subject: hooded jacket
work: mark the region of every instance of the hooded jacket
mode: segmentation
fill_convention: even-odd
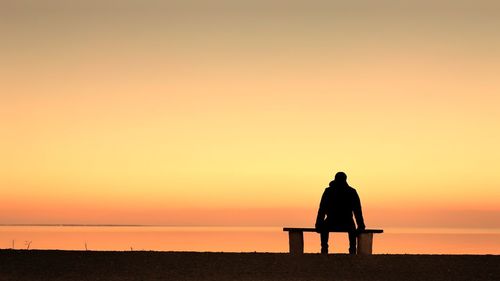
[[[359,197],[355,189],[351,187],[345,182],[340,182],[332,181],[327,189],[326,188],[322,196],[316,221],[316,229],[322,229],[326,228],[330,230],[348,231],[352,231],[356,230],[353,218],[354,213],[358,229],[364,229],[365,226]]]

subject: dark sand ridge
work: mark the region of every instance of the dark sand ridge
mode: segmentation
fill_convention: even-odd
[[[151,252],[147,251],[121,252],[77,251],[18,250],[0,250],[0,280],[171,280],[422,280],[426,281],[433,280],[485,280],[500,281],[500,255],[382,255],[364,256],[306,254],[302,256],[293,256],[282,253],[210,253],[188,252]]]

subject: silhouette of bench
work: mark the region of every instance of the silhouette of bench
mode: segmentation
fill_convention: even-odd
[[[303,232],[317,232],[315,228],[298,228],[284,227],[282,231],[288,232],[289,238],[289,246],[290,254],[303,254],[304,250]],[[383,229],[365,229],[365,230],[358,232],[357,241],[357,255],[372,255],[373,235],[375,233],[383,233]],[[347,233],[347,231],[338,231],[332,230],[328,232],[342,232]]]

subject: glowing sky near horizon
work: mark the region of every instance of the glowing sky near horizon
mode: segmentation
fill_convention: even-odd
[[[0,0],[0,193],[0,223],[86,223],[271,225],[312,224],[321,193],[337,170],[345,171],[361,196],[367,218],[379,225],[439,226],[445,221],[449,226],[500,227],[500,11],[500,5],[494,1],[379,1],[292,1],[134,1],[10,1]]]

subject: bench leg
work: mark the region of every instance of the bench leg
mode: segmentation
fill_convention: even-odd
[[[357,254],[360,255],[370,255],[372,254],[373,234],[374,233],[362,233],[358,235],[357,240]]]
[[[304,250],[304,246],[303,233],[302,231],[289,231],[289,246],[290,254],[296,255],[299,254],[303,254]]]

